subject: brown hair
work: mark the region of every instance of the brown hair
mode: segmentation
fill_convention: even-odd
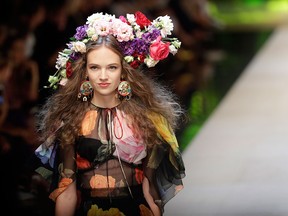
[[[78,136],[82,119],[89,108],[89,103],[77,99],[81,83],[86,77],[86,63],[87,55],[93,50],[101,46],[105,46],[119,55],[122,60],[122,76],[130,83],[132,91],[132,96],[130,100],[124,101],[117,107],[133,119],[132,125],[135,130],[140,132],[143,139],[148,146],[158,143],[155,127],[146,114],[155,113],[161,115],[166,118],[171,127],[175,129],[177,125],[177,121],[183,112],[180,106],[176,101],[173,94],[147,74],[147,71],[141,71],[134,69],[125,61],[119,45],[116,39],[112,36],[99,37],[97,41],[92,41],[86,44],[87,52],[74,61],[72,65],[73,74],[69,79],[66,85],[62,87],[50,97],[44,105],[39,115],[39,130],[42,134],[44,141],[57,127],[63,120],[64,124],[58,134],[62,144],[72,144]]]

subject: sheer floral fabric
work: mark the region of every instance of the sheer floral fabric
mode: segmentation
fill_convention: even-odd
[[[154,124],[163,143],[149,148],[144,143],[135,133],[130,125],[132,121],[118,106],[110,109],[97,107],[91,105],[91,109],[86,114],[83,120],[80,134],[75,145],[68,145],[64,146],[57,144],[44,143],[36,150],[36,154],[44,164],[54,167],[52,186],[50,197],[53,201],[66,189],[69,184],[76,181],[79,194],[77,215],[131,215],[136,216],[153,215],[144,197],[142,186],[143,178],[146,177],[149,181],[149,191],[157,205],[163,210],[164,205],[183,187],[182,179],[185,175],[185,169],[175,136],[166,121],[162,116],[155,114],[148,116]]]

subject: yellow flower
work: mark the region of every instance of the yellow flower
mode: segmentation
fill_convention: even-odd
[[[108,215],[111,216],[121,216],[121,211],[120,213],[119,209],[115,208],[110,208],[108,212]]]
[[[120,211],[120,210],[116,208],[111,208],[108,210],[103,211],[101,208],[97,208],[99,207],[95,204],[93,204],[89,210],[87,214],[87,216],[126,216],[121,212]]]
[[[103,214],[101,214],[102,210],[101,208],[100,210],[96,204],[93,204],[89,210],[87,214],[87,216],[99,216]]]

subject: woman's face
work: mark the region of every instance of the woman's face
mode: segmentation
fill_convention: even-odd
[[[102,46],[88,53],[87,58],[87,64],[86,68],[88,77],[90,82],[93,87],[94,91],[93,102],[97,101],[100,103],[102,102],[98,100],[106,101],[110,99],[115,100],[116,89],[117,89],[120,82],[122,69],[121,60],[118,54],[117,54],[110,49],[104,46]]]

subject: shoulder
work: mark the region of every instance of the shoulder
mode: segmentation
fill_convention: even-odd
[[[157,131],[162,137],[165,134],[173,134],[173,131],[167,119],[162,115],[158,113],[152,112],[151,112],[147,114],[148,118],[150,119]]]
[[[153,112],[149,112],[148,114],[147,112],[147,116],[152,122],[156,127],[160,125],[164,125],[168,126],[168,122],[167,120],[162,114]]]
[[[170,145],[171,145],[172,149],[175,150],[178,148],[178,142],[174,132],[171,126],[168,121],[163,115],[155,113],[149,113],[148,117],[152,122],[154,125],[159,136],[162,140]]]

